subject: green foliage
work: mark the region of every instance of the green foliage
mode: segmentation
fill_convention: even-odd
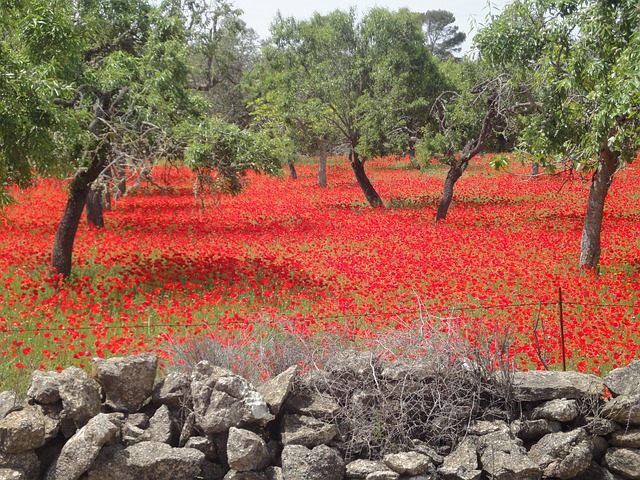
[[[483,56],[498,68],[509,72],[522,83],[541,106],[537,114],[527,118],[521,136],[521,146],[526,149],[537,159],[542,160],[557,156],[593,169],[600,151],[605,145],[623,160],[629,162],[635,158],[635,151],[640,147],[638,115],[640,100],[639,35],[640,11],[635,0],[621,0],[614,2],[604,2],[593,0],[560,1],[518,0],[509,5],[501,15],[492,19],[491,23],[477,35],[476,41]]]
[[[337,10],[325,15],[316,13],[310,20],[300,21],[290,18],[278,17],[272,27],[272,36],[263,48],[264,60],[253,83],[252,106],[261,123],[276,122],[299,145],[312,145],[321,137],[329,141],[340,136],[348,147],[365,156],[404,152],[407,148],[408,136],[404,130],[408,123],[421,118],[421,113],[443,80],[424,43],[424,37],[414,14],[405,9],[394,12],[375,7],[358,23],[354,9],[348,12]],[[295,130],[305,132],[301,137],[295,134]]]

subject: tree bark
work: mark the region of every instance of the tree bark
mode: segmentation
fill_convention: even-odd
[[[408,155],[410,166],[409,164],[410,168],[411,168],[419,170],[420,169],[420,165],[418,163],[416,159],[416,154],[415,145],[417,141],[417,139],[415,136],[411,136],[408,143],[409,147],[408,150]]]
[[[469,159],[465,159],[461,162],[456,162],[452,163],[445,179],[442,198],[439,204],[436,216],[436,222],[445,219],[452,201],[455,184],[465,171],[469,163]]]
[[[98,228],[104,228],[103,205],[103,199],[105,194],[103,185],[97,186],[94,184],[90,189],[86,201],[86,211],[87,221],[92,225]]]
[[[538,176],[539,174],[539,163],[534,161],[533,163],[532,161],[531,175],[534,176]]]
[[[297,178],[297,174],[294,162],[293,161],[289,161],[288,164],[290,174],[290,178],[294,180],[298,179]]]
[[[71,271],[73,247],[82,212],[85,206],[88,195],[91,188],[91,183],[97,179],[103,167],[99,154],[97,156],[88,169],[80,172],[74,177],[71,184],[68,198],[62,218],[57,229],[52,252],[51,264],[53,272],[60,274],[66,279],[70,276]]]
[[[610,187],[619,164],[619,155],[611,150],[605,145],[600,152],[598,166],[596,171],[593,176],[588,198],[587,208],[584,221],[581,242],[581,251],[579,263],[580,267],[589,268],[597,268],[599,264],[601,252],[601,232],[605,200]]]
[[[327,188],[327,157],[328,155],[326,142],[320,141],[318,145],[319,151],[319,157],[318,180],[318,185],[323,188]]]
[[[354,151],[352,151],[351,158],[351,165],[356,177],[356,179],[364,194],[367,200],[372,207],[381,207],[385,205],[366,175],[363,161],[359,159],[358,154]]]

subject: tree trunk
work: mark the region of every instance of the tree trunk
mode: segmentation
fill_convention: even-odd
[[[411,136],[408,143],[409,148],[408,149],[408,155],[409,159],[410,167],[411,168],[419,170],[420,166],[416,159],[416,154],[415,145],[417,141],[417,137]]]
[[[294,180],[298,179],[297,178],[297,174],[294,162],[293,161],[289,161],[288,164],[290,174],[290,178]]]
[[[581,242],[581,251],[579,263],[580,267],[592,268],[596,268],[599,264],[601,252],[601,233],[605,199],[619,164],[618,154],[611,151],[608,146],[604,146],[600,153],[598,167],[593,176],[588,198],[587,208],[584,221]]]
[[[60,274],[65,278],[69,278],[71,271],[73,247],[82,212],[85,206],[92,182],[97,179],[102,169],[102,163],[99,158],[96,158],[88,169],[80,172],[76,175],[72,181],[67,201],[62,218],[57,229],[52,252],[51,264],[53,272]]]
[[[351,155],[351,165],[356,177],[356,179],[370,205],[373,207],[380,207],[385,205],[366,175],[364,167],[364,162],[360,160],[357,153],[354,150]]]
[[[468,164],[469,160],[465,160],[462,162],[453,162],[448,172],[444,183],[443,194],[437,210],[436,221],[443,220],[445,219],[452,201],[455,184],[462,175]]]
[[[318,146],[319,148],[319,157],[318,180],[318,185],[323,188],[327,187],[327,158],[328,154],[327,150],[327,146],[325,142],[321,141]]]
[[[533,163],[532,161],[531,175],[534,176],[538,176],[539,174],[539,163],[534,161]]]
[[[102,185],[98,186],[94,184],[90,189],[86,201],[86,211],[87,221],[94,226],[98,228],[104,228],[103,205],[105,187]]]

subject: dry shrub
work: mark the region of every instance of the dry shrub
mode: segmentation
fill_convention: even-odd
[[[242,338],[234,345],[218,343],[210,339],[198,339],[177,347],[174,353],[184,368],[192,368],[199,360],[206,360],[236,372],[251,381],[256,382],[277,374],[294,364],[302,366],[302,373],[295,387],[298,394],[314,394],[330,398],[341,406],[339,412],[333,419],[340,432],[340,446],[347,458],[378,458],[385,454],[424,445],[446,454],[464,434],[469,424],[476,419],[510,419],[514,404],[511,400],[511,368],[508,355],[509,348],[508,335],[499,336],[476,331],[471,342],[467,331],[463,331],[456,318],[442,318],[423,314],[411,323],[399,323],[394,330],[377,333],[374,337],[355,343],[330,334],[306,338],[288,332],[286,328],[267,332],[254,328],[252,342]]]

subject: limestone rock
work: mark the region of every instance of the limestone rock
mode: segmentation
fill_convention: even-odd
[[[594,448],[593,443],[583,428],[575,430],[548,434],[530,448],[528,455],[530,459],[537,463],[543,473],[543,477],[552,478],[571,479],[585,471],[590,466]]]
[[[34,451],[25,452],[14,454],[7,454],[0,451],[0,479],[5,480],[10,480],[14,479],[21,480],[35,480],[39,479],[40,466],[40,462],[38,457]]]
[[[267,478],[267,480],[284,480],[284,477],[282,472],[282,468],[277,466],[270,466],[265,469],[265,474]]]
[[[30,379],[27,390],[27,396],[36,402],[45,405],[54,404],[61,401],[59,392],[60,384],[58,372],[35,370]]]
[[[223,480],[267,480],[266,474],[262,472],[252,471],[239,471],[231,469],[223,478]]]
[[[618,424],[612,420],[599,417],[586,417],[585,421],[586,421],[585,429],[589,434],[599,436],[605,436],[618,430],[622,427]]]
[[[85,425],[93,417],[100,413],[101,407],[101,393],[99,384],[87,375],[85,371],[76,367],[71,367],[62,371],[58,376],[60,386],[59,392],[63,407],[61,414],[61,426],[65,435],[69,437],[75,433],[75,430]]]
[[[269,407],[272,414],[277,415],[279,412],[283,404],[289,395],[298,376],[298,366],[294,365],[278,375],[268,380],[259,386],[257,387],[257,391],[262,395]]]
[[[312,450],[300,445],[286,445],[283,450],[281,458],[282,460],[282,471],[284,479],[309,480],[342,480],[345,472],[345,465],[343,459],[337,451],[325,445],[316,446]]]
[[[126,357],[104,359],[96,358],[92,359],[93,375],[103,389],[106,396],[105,404],[115,411],[130,413],[136,413],[152,393],[156,374],[158,359],[156,354],[140,354]]]
[[[25,408],[8,413],[4,418],[0,419],[0,450],[6,453],[13,454],[25,452],[38,448],[44,445],[46,441],[45,417],[37,406],[26,406]]]
[[[324,369],[338,381],[345,382],[343,381],[362,380],[371,376],[373,372],[379,370],[378,360],[376,356],[367,352],[352,350],[342,350],[327,359]]]
[[[636,428],[632,429],[619,430],[610,434],[608,437],[608,442],[611,446],[615,447],[636,448],[640,448],[640,429]]]
[[[550,421],[555,421],[565,423],[575,420],[578,416],[579,412],[577,403],[575,399],[555,399],[546,402],[542,405],[534,409],[531,413],[531,419],[544,419]]]
[[[521,444],[519,439],[512,437],[508,426],[503,423],[503,428],[480,437],[477,441],[477,449],[480,456],[480,461],[482,468],[489,478],[496,480],[509,480],[513,479],[526,480],[537,480],[541,478],[542,473],[539,467],[527,457],[527,452]]]
[[[197,365],[192,375],[191,390],[196,418],[196,423],[206,434],[213,434],[227,431],[230,427],[253,423],[264,425],[274,418],[263,398],[248,381],[225,369],[211,365],[208,361],[203,361]]]
[[[537,401],[559,399],[563,398],[570,399],[597,396],[602,394],[604,386],[602,379],[594,375],[575,372],[533,371],[527,372],[514,372],[513,377],[514,398],[521,401]]]
[[[149,420],[149,425],[140,438],[143,441],[152,441],[170,444],[172,437],[172,422],[169,409],[166,405],[162,405]]]
[[[231,468],[240,472],[253,471],[261,470],[269,464],[270,456],[266,444],[262,438],[256,434],[247,430],[230,427],[227,443],[227,453],[228,463]]]
[[[362,459],[358,459],[351,462],[346,465],[346,479],[365,479],[370,474],[378,471],[387,470],[386,466],[383,462]]]
[[[467,437],[460,443],[452,453],[445,458],[443,463],[437,471],[444,480],[480,480],[482,472],[479,468],[478,457],[475,443],[471,437]]]
[[[415,452],[403,452],[399,453],[386,455],[383,460],[387,467],[401,475],[410,476],[422,475],[428,471],[431,464],[430,459],[425,455]]]
[[[388,381],[401,382],[408,380],[421,381],[425,381],[435,376],[434,368],[432,362],[424,358],[418,358],[409,360],[399,359],[391,361],[382,361],[381,377]]]
[[[396,480],[400,479],[400,474],[391,470],[387,469],[370,473],[364,480]]]
[[[13,411],[19,410],[23,408],[23,403],[18,395],[15,391],[4,391],[0,393],[0,419],[4,418],[7,414]]]
[[[340,406],[332,399],[328,396],[317,394],[319,393],[294,392],[287,404],[287,410],[301,415],[307,415],[316,418],[330,418],[335,417],[340,410]]]
[[[551,421],[544,419],[539,419],[537,420],[516,420],[511,423],[510,428],[512,433],[519,438],[525,441],[536,441],[548,434],[558,432],[561,430],[561,425],[559,422]]]
[[[173,448],[167,444],[156,442],[141,442],[125,448],[119,445],[102,449],[94,463],[87,473],[87,480],[192,480],[202,476],[202,466],[204,461],[204,454],[198,450],[187,448]]]
[[[634,360],[627,366],[613,370],[604,377],[604,383],[614,396],[640,394],[640,360]]]
[[[198,450],[205,454],[205,458],[210,461],[215,461],[218,459],[217,450],[215,445],[209,438],[201,436],[193,436],[195,437],[190,437],[184,446],[186,448],[193,448]]]
[[[332,424],[321,421],[312,417],[291,414],[285,415],[283,423],[281,435],[283,445],[303,445],[307,447],[312,447],[323,444],[329,443],[337,434],[337,428]]]
[[[154,404],[162,404],[166,405],[171,409],[178,409],[187,406],[190,394],[191,382],[189,375],[173,372],[171,372],[162,380],[156,386],[153,392],[152,396]]]
[[[601,413],[603,417],[614,421],[624,426],[635,426],[640,425],[640,394],[635,394],[631,395],[625,395],[617,397],[608,402],[603,408]]]
[[[59,456],[47,471],[45,480],[74,480],[80,477],[91,465],[98,455],[101,448],[115,437],[119,429],[111,420],[110,416],[106,414],[99,414],[94,417],[72,437],[66,442]]]
[[[610,448],[605,455],[605,459],[608,469],[614,473],[622,476],[626,479],[635,480],[640,480],[640,450],[636,449],[618,448]]]

